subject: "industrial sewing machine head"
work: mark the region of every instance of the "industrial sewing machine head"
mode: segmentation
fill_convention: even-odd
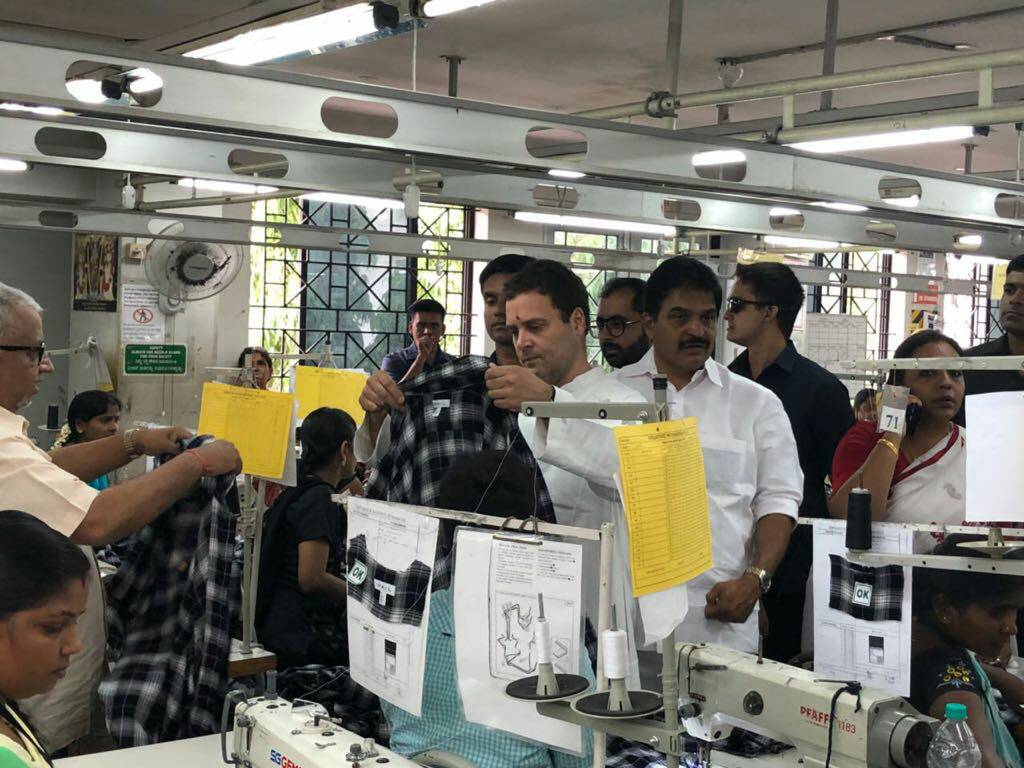
[[[918,713],[903,698],[877,689],[855,686],[845,692],[846,682],[824,681],[810,671],[770,661],[759,662],[756,656],[713,645],[679,644],[679,689],[684,706],[683,725],[689,735],[710,742],[726,737],[735,725],[794,745],[803,757],[803,764],[809,768],[923,768],[935,721]]]

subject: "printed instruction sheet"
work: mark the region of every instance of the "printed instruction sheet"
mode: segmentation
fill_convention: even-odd
[[[420,716],[431,588],[439,521],[387,502],[351,497],[348,502],[347,557],[347,616],[351,679],[382,698],[416,716]]]
[[[580,674],[582,545],[541,538],[496,536],[491,532],[462,528],[457,531],[454,593],[455,641],[460,697],[467,720],[571,752],[582,752],[582,735],[580,727],[539,715],[534,704],[511,699],[504,694],[508,682],[537,674],[537,651],[534,637],[538,608],[537,593],[544,595],[544,612],[551,629],[552,663],[556,673]],[[486,605],[486,620],[481,615]]]
[[[855,680],[905,697],[910,694],[912,568],[892,565],[866,566],[848,562],[845,542],[846,526],[844,521],[816,520],[814,524],[813,544],[814,672],[826,679]],[[891,524],[873,523],[872,528],[872,547],[874,552],[913,553],[913,530]]]

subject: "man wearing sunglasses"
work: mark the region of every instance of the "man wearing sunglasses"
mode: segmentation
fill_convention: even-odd
[[[637,362],[644,356],[650,345],[642,323],[644,281],[637,278],[622,277],[613,279],[606,283],[601,290],[599,307],[595,325],[603,355],[608,364],[617,369]]]
[[[27,434],[28,422],[18,414],[38,392],[40,378],[54,370],[46,354],[40,305],[24,292],[0,283],[0,497],[3,507],[29,513],[80,545],[92,560],[91,546],[117,542],[141,529],[187,493],[200,478],[239,471],[242,463],[232,443],[216,440],[168,461],[152,472],[99,492],[85,483],[125,465],[140,455],[179,454],[178,440],[191,436],[187,430],[175,427],[153,430],[133,430],[80,445],[60,448],[49,454],[36,447]],[[61,750],[88,734],[100,676],[105,663],[105,636],[102,589],[96,565],[90,571],[86,612],[78,621],[78,636],[82,649],[72,660],[66,674],[49,693],[21,702],[50,751]]]
[[[729,365],[730,370],[771,390],[781,401],[793,429],[804,479],[803,498],[799,511],[800,517],[827,518],[825,483],[837,445],[854,423],[849,392],[836,376],[797,352],[790,338],[796,320],[804,302],[805,293],[795,273],[782,263],[739,265],[725,315],[727,340],[747,348]],[[792,535],[789,547],[762,602],[769,622],[764,654],[775,661],[788,662],[801,651],[806,585],[812,561],[811,530],[802,526]]]

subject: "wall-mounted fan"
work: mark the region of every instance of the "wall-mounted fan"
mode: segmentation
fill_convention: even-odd
[[[184,226],[177,221],[162,230],[153,241],[145,262],[146,275],[150,282],[161,294],[160,309],[166,314],[172,314],[184,310],[184,302],[201,300],[215,295],[225,289],[238,274],[241,268],[243,255],[240,247],[236,245],[180,240],[162,239],[168,236],[175,236],[184,231]]]

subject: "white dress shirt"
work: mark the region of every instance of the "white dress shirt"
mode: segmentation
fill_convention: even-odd
[[[0,497],[4,509],[19,510],[32,515],[64,535],[71,536],[81,523],[99,492],[54,464],[47,453],[36,446],[27,435],[28,421],[0,406]],[[18,703],[31,719],[38,735],[50,752],[60,750],[87,734],[105,659],[106,636],[103,589],[91,548],[82,546],[91,563],[86,611],[77,624],[77,636],[83,649],[72,657],[67,673],[51,691]]]
[[[558,523],[583,528],[599,529],[604,522],[615,523],[615,541],[610,581],[611,603],[617,607],[619,628],[623,628],[633,601],[628,568],[628,532],[614,476],[619,470],[619,460],[612,427],[620,425],[619,421],[553,418],[540,419],[519,415],[519,427],[539,464],[553,503]],[[599,368],[592,368],[564,386],[555,388],[555,402],[645,402],[645,398],[636,391],[622,384]],[[600,566],[600,545],[593,542],[585,542],[582,574],[584,613],[597,631]],[[629,636],[632,685],[639,681],[632,632]]]
[[[681,391],[668,382],[668,396],[672,418],[696,417],[702,449],[711,521],[713,568],[688,583],[689,613],[676,631],[677,641],[718,643],[741,651],[756,651],[758,638],[757,607],[744,624],[704,619],[705,594],[716,583],[739,578],[752,559],[756,522],[767,515],[782,514],[796,519],[802,498],[803,478],[791,425],[780,401],[771,391],[730,371],[710,358]],[[653,377],[656,372],[653,347],[639,362],[618,370],[615,378],[653,401]]]

